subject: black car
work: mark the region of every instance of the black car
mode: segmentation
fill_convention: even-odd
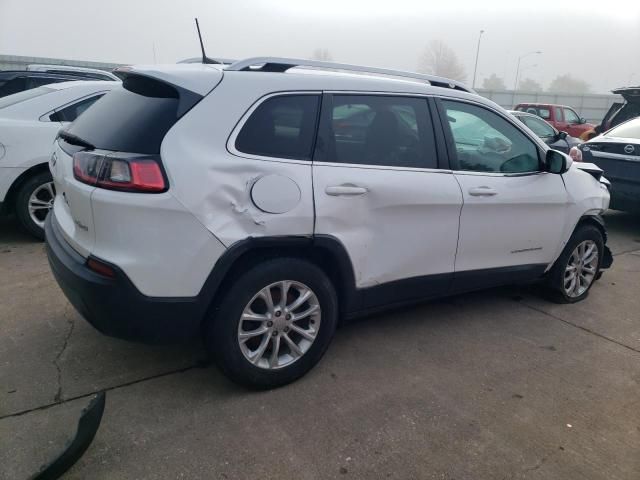
[[[521,111],[510,111],[510,113],[523,123],[548,145],[554,150],[558,150],[568,154],[571,148],[580,144],[580,140],[556,129],[544,120],[536,115]]]
[[[76,74],[71,72],[65,73],[56,73],[33,71],[10,71],[0,71],[0,98],[9,95],[34,88],[53,83],[81,80],[103,80],[105,79],[82,72],[82,74]]]
[[[600,125],[596,127],[596,133],[601,133],[614,127],[632,118],[640,116],[640,86],[636,87],[626,87],[613,90],[612,93],[621,95],[625,101],[621,103],[617,102],[612,105]]]
[[[636,117],[623,123],[604,133],[578,146],[577,159],[585,162],[594,163],[603,170],[606,177],[611,183],[611,195],[610,208],[629,212],[640,213],[640,117]]]

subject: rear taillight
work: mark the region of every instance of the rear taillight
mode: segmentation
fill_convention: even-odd
[[[104,155],[97,152],[82,151],[73,155],[73,165],[74,177],[80,182],[101,188],[128,192],[155,193],[167,191],[167,182],[159,160],[156,156],[147,155],[143,156],[132,154],[112,154]]]
[[[577,162],[582,162],[582,152],[579,148],[574,146],[570,150],[569,154],[572,159]]]

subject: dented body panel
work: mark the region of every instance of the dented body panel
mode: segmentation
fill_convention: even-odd
[[[227,247],[247,237],[289,235],[313,235],[313,201],[311,177],[311,163],[297,160],[255,158],[244,154],[232,154],[227,147],[227,141],[239,121],[257,100],[269,92],[269,85],[255,82],[248,84],[242,97],[227,92],[226,88],[235,90],[237,85],[223,81],[212,95],[207,96],[168,133],[162,144],[161,155],[171,183],[173,195],[214,235]],[[298,187],[301,195],[297,204],[284,213],[267,213],[253,203],[251,193],[254,184],[263,177],[271,175],[281,176],[291,179]],[[189,168],[183,168],[184,158],[189,158]],[[216,116],[215,112],[226,112]]]
[[[609,207],[610,195],[606,183],[608,183],[604,177],[600,180],[597,179],[590,173],[581,169],[578,163],[569,162],[569,168],[562,176],[565,187],[567,191],[568,202],[562,226],[562,241],[557,250],[554,260],[559,256],[566,243],[569,239],[577,224],[586,216],[595,216],[603,214]]]
[[[235,140],[246,120],[263,100],[274,95],[300,94],[321,96],[330,92],[407,95],[434,102],[433,97],[472,101],[495,111],[500,107],[471,93],[428,85],[419,81],[325,72],[256,72],[226,71],[220,66],[133,67],[133,72],[177,85],[204,96],[167,131],[158,150],[168,183],[167,191],[153,195],[105,190],[78,183],[73,177],[71,157],[56,149],[62,162],[52,170],[60,190],[54,211],[61,238],[84,259],[94,256],[112,264],[142,299],[141,305],[153,298],[197,299],[198,312],[211,301],[221,278],[215,278],[217,268],[226,262],[233,247],[252,239],[275,240],[283,250],[288,246],[280,237],[301,237],[313,249],[317,238],[331,236],[345,252],[353,272],[346,289],[374,292],[397,281],[427,277],[442,277],[447,287],[458,273],[535,265],[543,269],[551,267],[583,215],[600,215],[608,207],[609,195],[604,185],[566,160],[570,169],[563,175],[539,172],[518,176],[473,173],[452,170],[443,140],[438,140],[436,168],[413,168],[267,157],[239,152],[235,147]],[[491,197],[475,196],[469,191],[492,187],[497,193]],[[544,156],[547,146],[529,132],[524,132]],[[416,298],[425,291],[414,284]],[[439,119],[430,128],[437,134]]]
[[[364,288],[400,279],[453,272],[458,234],[458,221],[462,204],[462,196],[459,186],[451,172],[433,170],[382,168],[368,168],[328,163],[314,164],[314,189],[316,197],[316,233],[332,235],[338,238],[348,251],[353,266],[357,288]],[[329,195],[327,189],[337,185],[356,185],[367,190],[365,194],[355,196]]]

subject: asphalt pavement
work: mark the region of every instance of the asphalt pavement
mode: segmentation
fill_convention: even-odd
[[[448,298],[354,322],[341,327],[322,362],[299,382],[273,391],[251,392],[230,383],[206,359],[200,344],[155,348],[105,337],[93,329],[70,307],[51,275],[42,244],[32,240],[11,220],[0,220],[0,479],[24,479],[57,455],[74,434],[79,414],[98,390],[108,392],[105,413],[94,443],[64,478],[73,479],[375,479],[640,479],[640,218],[614,211],[606,216],[615,261],[585,301],[571,306],[548,303],[534,286],[509,287]]]

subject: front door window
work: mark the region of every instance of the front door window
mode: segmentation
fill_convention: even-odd
[[[505,119],[487,109],[466,103],[446,100],[443,103],[447,119],[455,145],[458,164],[457,170],[504,173],[517,173],[534,172],[540,170],[540,161],[536,145],[523,133]]]

